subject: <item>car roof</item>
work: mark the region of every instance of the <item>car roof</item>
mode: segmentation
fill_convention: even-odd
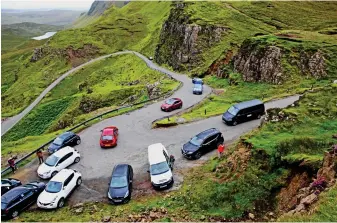
[[[59,136],[59,138],[63,139],[71,135],[75,135],[74,134],[73,132],[68,131],[63,133]]]
[[[74,170],[70,169],[63,169],[55,175],[50,181],[52,181],[63,182],[66,178],[70,176],[70,174],[74,173]]]
[[[204,86],[200,83],[196,83],[195,82],[194,87],[201,87]]]
[[[114,168],[112,174],[112,176],[125,176],[127,175],[128,167],[130,165],[126,164],[117,164]]]
[[[263,104],[263,102],[261,100],[255,99],[254,100],[246,101],[239,103],[235,104],[234,106],[239,109],[242,109],[258,105]]]
[[[74,150],[74,148],[69,146],[65,146],[67,147],[64,147],[61,149],[57,151],[52,155],[54,155],[58,157],[62,157],[69,153],[69,152],[73,152]]]
[[[104,128],[102,133],[105,134],[113,134],[113,128]]]
[[[208,129],[202,132],[201,132],[198,134],[197,135],[198,138],[204,139],[210,136],[211,135],[213,135],[220,132],[219,130],[215,128],[210,128],[212,129]]]
[[[163,144],[161,143],[154,143],[156,144],[149,145],[148,148],[148,157],[150,165],[158,163],[165,161],[166,161],[166,159],[163,153],[163,151],[165,148]]]
[[[10,202],[19,195],[29,190],[28,188],[21,186],[17,187],[16,187],[8,191],[8,192],[1,196],[1,202],[7,203]]]

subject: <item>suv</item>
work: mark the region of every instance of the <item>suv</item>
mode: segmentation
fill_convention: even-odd
[[[218,130],[214,128],[211,128],[200,133],[193,137],[190,141],[183,145],[182,150],[182,152],[183,156],[189,159],[199,159],[202,155],[203,154],[209,151],[213,150],[217,148],[219,144],[223,144],[224,140],[222,133]]]
[[[65,132],[59,136],[49,145],[48,150],[49,154],[51,154],[55,152],[64,147],[68,146],[72,146],[79,145],[81,142],[81,140],[79,136],[72,132]]]

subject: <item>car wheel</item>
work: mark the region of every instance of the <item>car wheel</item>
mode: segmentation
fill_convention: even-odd
[[[182,103],[179,107],[180,110],[182,107]]]
[[[52,171],[51,177],[53,177],[59,172],[55,171],[53,173]]]
[[[194,159],[200,159],[200,158],[202,155],[200,151],[196,153],[194,157],[196,158]]]
[[[261,119],[261,115],[259,114],[257,117],[257,119]]]
[[[11,215],[12,218],[16,218],[19,214],[20,213],[16,210],[14,210]]]
[[[234,121],[233,124],[233,126],[236,126],[237,125],[237,121]]]
[[[61,198],[58,203],[57,207],[60,208],[62,208],[63,207],[65,202],[64,199],[65,198]]]
[[[78,163],[80,161],[80,157],[76,157],[74,161],[74,163]]]
[[[81,143],[81,139],[79,137],[76,142],[77,146],[78,145]]]
[[[82,181],[81,177],[80,176],[77,180],[76,185],[79,186],[81,185]]]

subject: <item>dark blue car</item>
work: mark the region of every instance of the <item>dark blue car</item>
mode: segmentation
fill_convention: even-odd
[[[49,145],[48,150],[49,154],[51,154],[55,152],[64,147],[68,146],[72,146],[79,145],[81,142],[81,140],[79,136],[72,132],[65,132],[59,136]]]
[[[117,204],[118,203],[124,203],[128,202],[131,198],[132,188],[133,174],[133,170],[131,166],[127,164],[119,164],[114,167],[112,174],[111,182],[109,183],[108,196],[109,200],[113,203]]]
[[[192,81],[193,84],[199,84],[203,85],[203,80],[199,78],[193,78]]]

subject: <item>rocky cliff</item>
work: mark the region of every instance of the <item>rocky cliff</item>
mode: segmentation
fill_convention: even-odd
[[[222,26],[210,25],[199,25],[192,22],[189,15],[184,10],[184,8],[193,3],[172,3],[173,7],[168,18],[163,25],[161,31],[159,44],[157,46],[154,58],[158,64],[166,63],[173,67],[176,70],[182,70],[191,69],[201,63],[202,63],[202,54],[204,49],[212,47],[213,45],[221,40],[221,36],[228,31],[228,28]]]
[[[292,67],[296,70],[299,75],[311,77],[318,79],[327,76],[326,68],[326,59],[324,53],[319,49],[305,49],[299,44],[295,47],[292,48],[286,47],[286,44],[268,43],[269,42],[253,39],[248,39],[243,43],[238,52],[232,59],[234,71],[242,74],[244,81],[251,82],[263,82],[275,84],[281,84],[291,77],[292,73],[287,70],[287,68]]]

